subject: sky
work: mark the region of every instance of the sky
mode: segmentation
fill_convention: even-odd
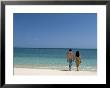
[[[13,33],[14,37],[13,36],[14,47],[34,48],[97,48],[97,14],[93,13],[14,13],[14,21],[13,25],[14,25]]]

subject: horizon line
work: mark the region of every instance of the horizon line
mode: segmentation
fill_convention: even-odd
[[[40,48],[36,47],[12,47],[15,48],[28,48],[41,49],[42,49],[47,47],[39,47]],[[68,48],[77,49],[98,49],[96,48],[78,48],[66,47],[61,47],[63,48],[67,48],[70,49]],[[56,49],[54,47],[48,47],[49,48],[53,48]],[[57,46],[56,50],[58,48]]]

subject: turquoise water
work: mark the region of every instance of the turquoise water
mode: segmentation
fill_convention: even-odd
[[[66,57],[66,53],[68,49],[66,48],[14,48],[14,67],[28,68],[32,68],[53,69],[63,70],[68,69],[68,63]],[[82,62],[80,66],[80,69],[83,70],[96,71],[97,69],[97,49],[73,49],[73,50],[75,54],[76,50],[79,50],[80,52]],[[75,62],[73,62],[73,64],[72,69],[74,70],[76,69]]]

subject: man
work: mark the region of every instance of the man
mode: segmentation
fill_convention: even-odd
[[[67,53],[67,62],[69,62],[69,71],[71,71],[72,61],[74,60],[75,56],[72,50],[73,49],[69,49],[69,51]]]

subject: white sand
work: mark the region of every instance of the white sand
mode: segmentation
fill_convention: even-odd
[[[59,76],[57,75],[61,75],[65,76],[63,75],[70,76],[68,75],[72,76],[70,75],[77,76],[85,76],[83,75],[87,76],[90,75],[88,76],[92,76],[93,74],[93,76],[98,74],[97,73],[96,71],[73,71],[61,70],[57,70],[43,69],[38,69],[24,68],[14,68],[14,75],[49,75],[47,76],[52,75],[54,76],[55,75]]]

